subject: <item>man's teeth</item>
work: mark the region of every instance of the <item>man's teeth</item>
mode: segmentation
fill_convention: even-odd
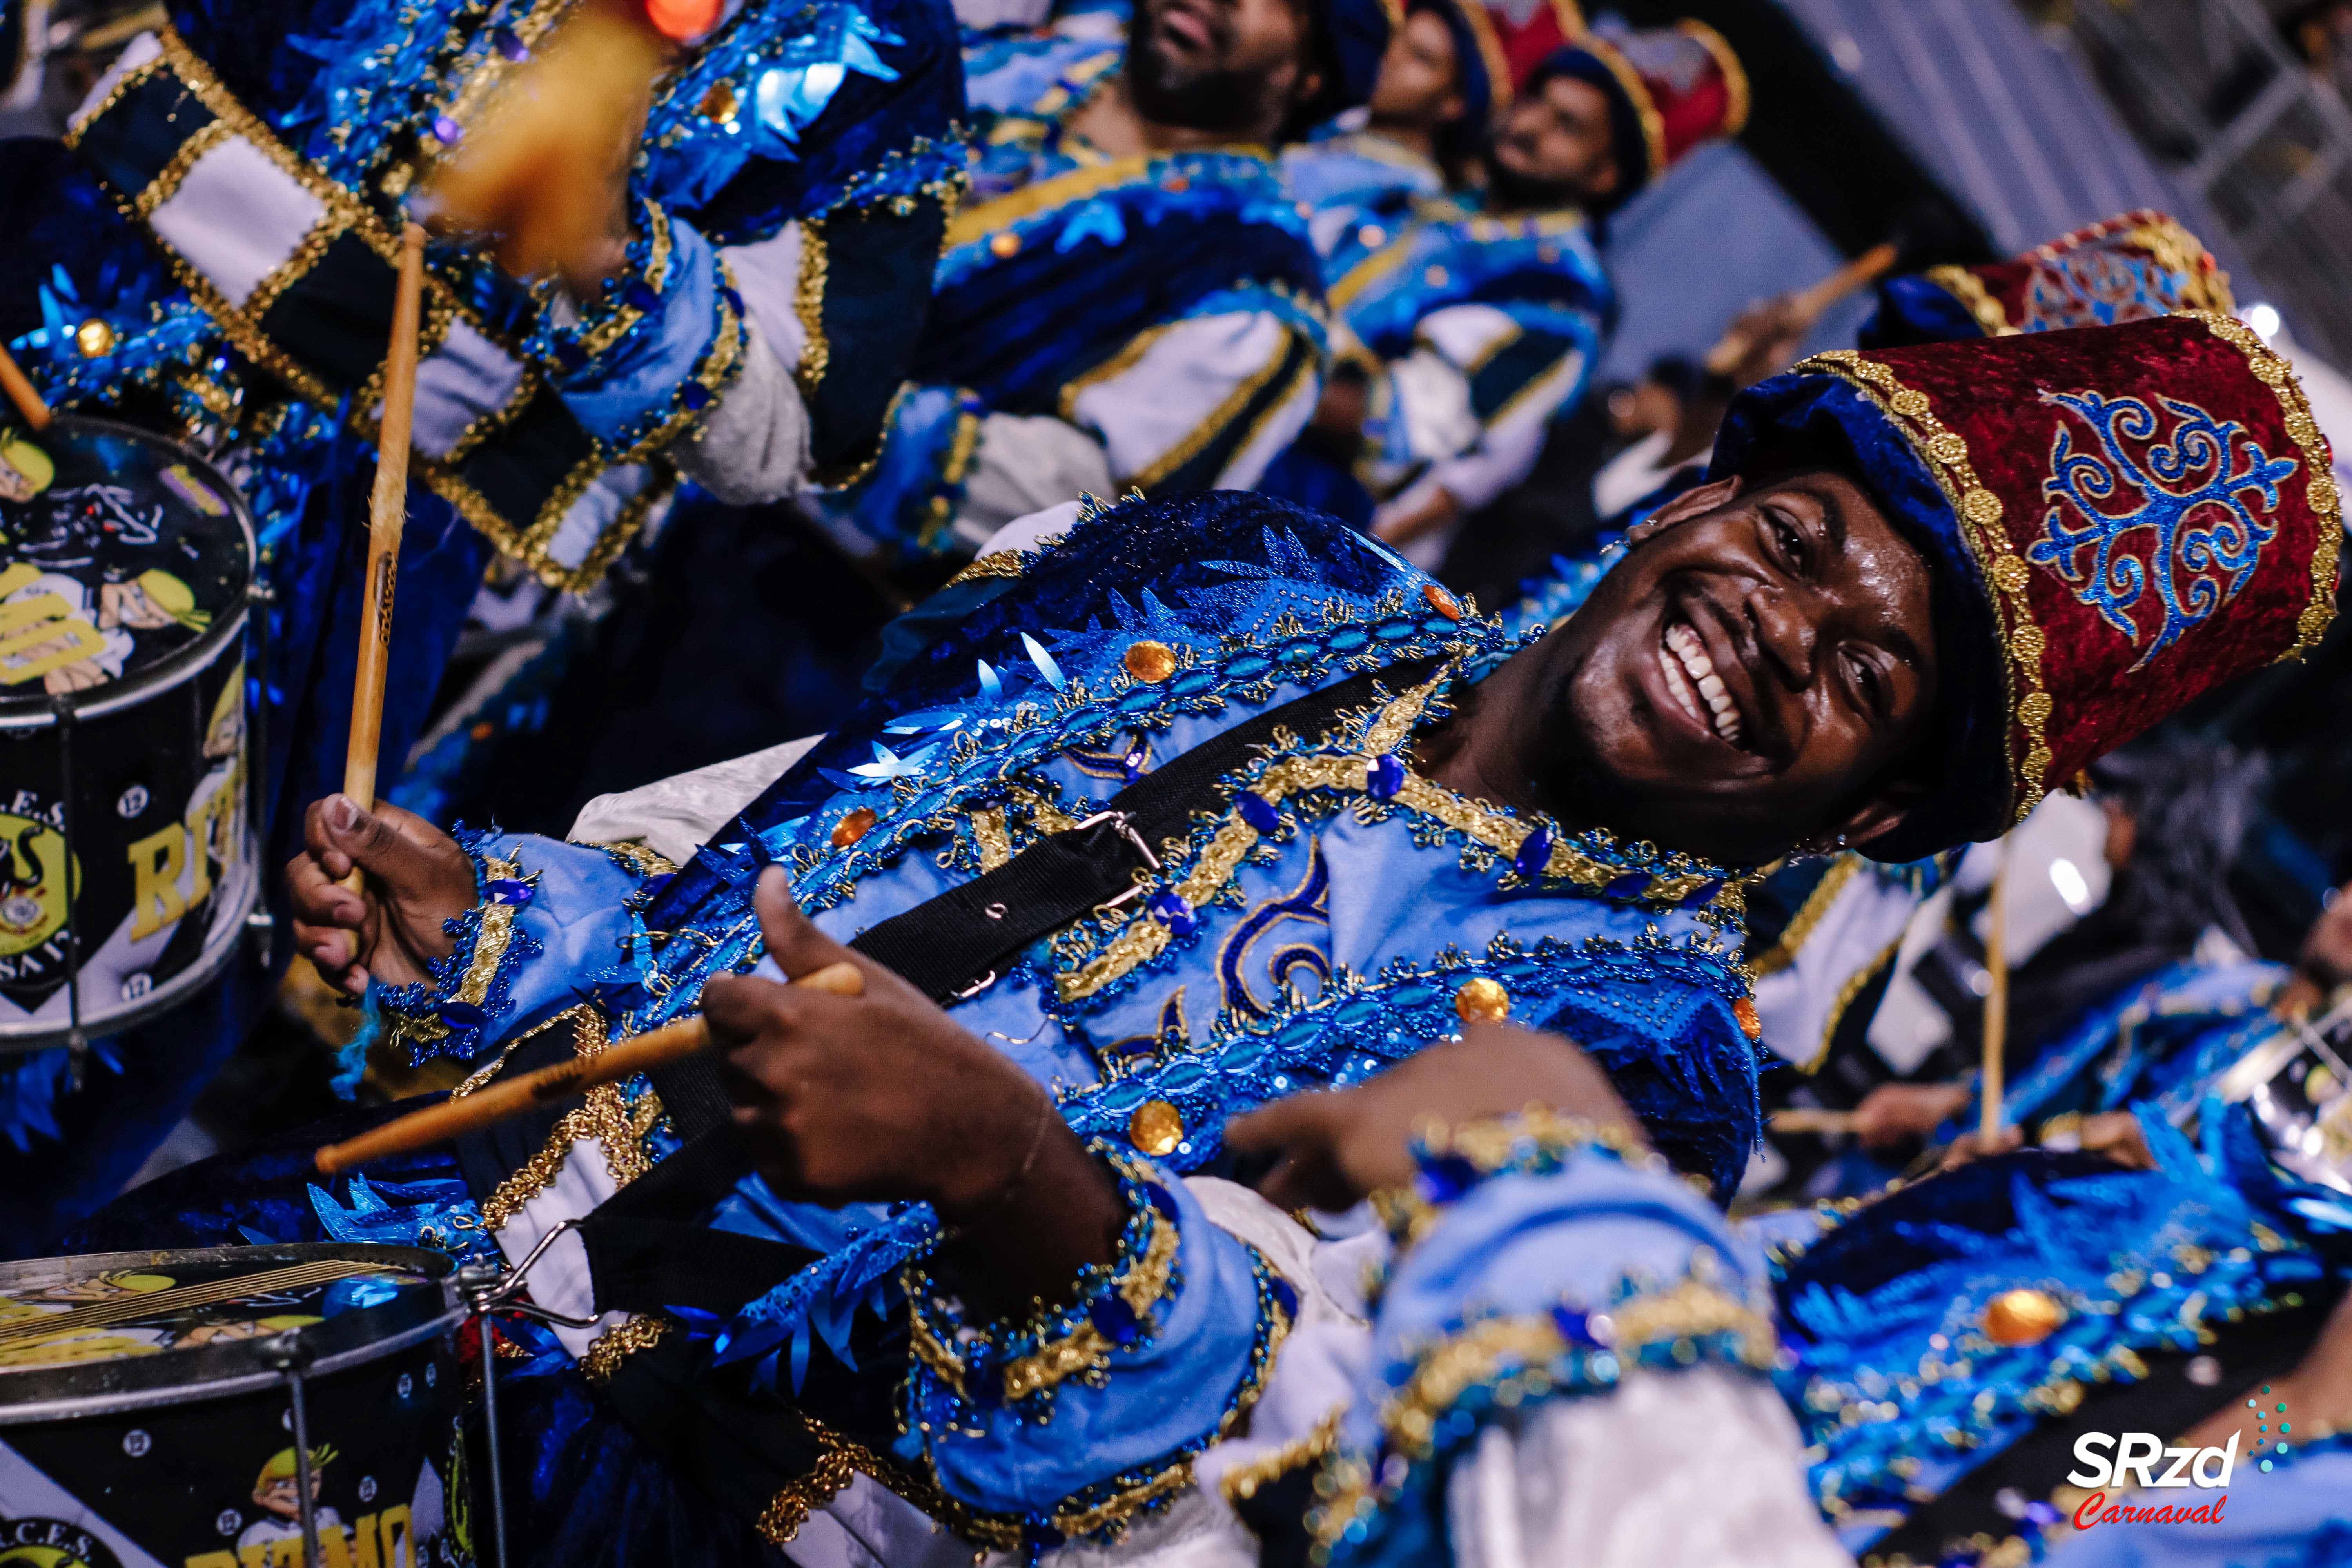
[[[1674,697],[1694,719],[1701,717],[1700,702],[1704,702],[1714,730],[1728,744],[1738,745],[1742,733],[1742,721],[1698,635],[1685,624],[1677,622],[1668,627],[1659,662]]]

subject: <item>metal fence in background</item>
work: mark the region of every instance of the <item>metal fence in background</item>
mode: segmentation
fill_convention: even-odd
[[[2282,311],[2293,334],[2338,366],[2352,366],[2352,119],[2341,85],[2352,78],[2352,60],[2306,57],[2281,19],[2313,13],[2313,5],[2288,0],[2063,0],[2047,5],[2023,2],[2047,26],[2069,33],[2116,108],[2148,151],[2186,190],[2203,200],[2226,228],[2252,275],[2236,280],[2241,307],[2263,299]]]

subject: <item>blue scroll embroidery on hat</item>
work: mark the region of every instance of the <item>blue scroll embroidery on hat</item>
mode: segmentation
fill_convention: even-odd
[[[2159,417],[2145,400],[2082,392],[2042,395],[2079,419],[2098,444],[2096,451],[2077,447],[2075,425],[2063,420],[2053,441],[2043,537],[2028,547],[2028,560],[2053,570],[2085,604],[2142,650],[2131,668],[2139,669],[2241,591],[2252,577],[2263,547],[2276,536],[2280,485],[2301,466],[2292,458],[2272,458],[2246,428],[2179,399],[2158,398],[2174,422],[2168,440]],[[2161,617],[2151,629],[2146,605],[2151,593]]]

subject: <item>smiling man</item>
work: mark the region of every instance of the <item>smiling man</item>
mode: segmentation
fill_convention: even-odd
[[[701,1008],[727,1051],[724,1086],[691,1067],[406,1164],[399,1180],[464,1177],[472,1200],[398,1206],[355,1189],[367,1236],[475,1226],[516,1260],[570,1219],[530,1279],[536,1301],[594,1323],[555,1332],[639,1433],[563,1412],[563,1378],[540,1382],[516,1418],[584,1455],[625,1451],[593,1486],[543,1466],[526,1506],[585,1562],[614,1517],[611,1478],[667,1453],[743,1516],[784,1534],[855,1471],[907,1492],[972,1539],[1038,1548],[1118,1533],[1185,1494],[1191,1458],[1244,1416],[1290,1328],[1329,1311],[1297,1227],[1254,1194],[1215,1179],[1227,1116],[1306,1088],[1354,1083],[1474,1019],[1507,1016],[1580,1041],[1667,1158],[1727,1193],[1757,1136],[1755,1016],[1738,954],[1741,870],[1796,847],[1847,840],[1892,857],[1997,831],[2098,752],[2231,674],[2309,644],[2331,613],[2337,525],[2326,451],[2284,365],[2227,318],[2177,319],[2098,331],[1819,359],[1745,395],[1719,449],[1717,480],[1658,519],[1566,626],[1522,641],[1331,519],[1231,492],[1093,510],[1039,549],[983,556],[978,580],[997,587],[900,667],[856,721],[705,816],[719,830],[677,870],[648,848],[438,831],[335,796],[312,807],[310,852],[290,867],[305,952],[413,1048],[514,1073]],[[315,1220],[269,1177],[200,1168],[146,1188],[82,1241],[163,1246],[162,1235],[300,1237],[359,1222],[321,1194]],[[2210,431],[2216,473],[2181,477],[2242,526],[2234,568],[2177,542],[2171,489],[2146,477],[2147,433],[2079,415],[2160,396],[2162,431]],[[2138,602],[2084,599],[2089,462],[2138,498],[2110,532],[2165,589]],[[775,983],[845,963],[861,977],[856,998]],[[865,1485],[824,1517],[881,1518],[885,1495]],[[1188,1531],[1189,1503],[1150,1531]],[[2170,603],[2214,606],[2177,625]]]

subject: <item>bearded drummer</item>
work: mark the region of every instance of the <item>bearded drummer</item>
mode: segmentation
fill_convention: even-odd
[[[474,1201],[415,1205],[418,1226],[479,1229],[513,1260],[553,1237],[530,1283],[534,1300],[593,1325],[554,1334],[606,1403],[588,1407],[562,1378],[527,1380],[500,1405],[548,1454],[624,1453],[647,1471],[535,1469],[520,1533],[551,1554],[674,1528],[718,1559],[806,1530],[858,1532],[894,1563],[941,1548],[922,1511],[1007,1547],[1169,1529],[1195,1454],[1245,1416],[1287,1334],[1334,1311],[1287,1215],[1217,1177],[1226,1116],[1306,1088],[1350,1084],[1475,1018],[1552,1026],[1588,1047],[1662,1156],[1727,1196],[1758,1132],[1754,1010],[1738,961],[1740,877],[1790,850],[1852,846],[1896,859],[2001,831],[2095,754],[2231,675],[2310,646],[2331,616],[2339,524],[2326,447],[2285,366],[2232,319],[2217,316],[1817,360],[1743,396],[1707,482],[1657,513],[1575,616],[1517,643],[1376,544],[1277,501],[1223,493],[1037,519],[983,558],[842,732],[680,780],[596,814],[598,845],[436,829],[399,812],[320,801],[292,876],[305,951],[412,1050],[457,1057],[485,1082],[700,1008],[727,1052],[724,1087],[688,1076],[597,1089],[581,1108],[379,1169],[392,1181],[465,1180]],[[2095,413],[2160,397],[2172,423],[2226,432],[2214,479],[2260,543],[2202,619],[2090,602],[2077,539],[2105,513],[2044,498],[2053,448],[2133,475],[2145,454]],[[268,1163],[187,1171],[142,1189],[78,1238],[81,1246],[379,1227],[393,1207],[368,1187],[302,1203]],[[624,1504],[679,1463],[740,1522]],[[840,962],[858,966],[863,996],[818,995],[777,983]],[[730,1129],[748,1142],[759,1175],[727,1165]],[[1043,933],[992,958],[995,927]]]

